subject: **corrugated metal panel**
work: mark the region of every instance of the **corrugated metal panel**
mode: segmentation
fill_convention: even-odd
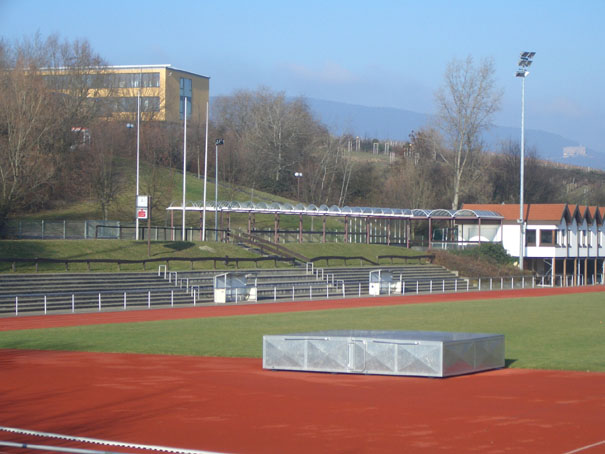
[[[446,377],[504,367],[505,363],[505,353],[504,336],[497,334],[437,332],[428,331],[348,331],[347,330],[277,335],[267,335],[263,337],[263,369],[363,374],[402,375],[436,377]]]

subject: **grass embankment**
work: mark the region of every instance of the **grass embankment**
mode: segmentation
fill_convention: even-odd
[[[110,240],[0,240],[0,258],[21,258],[25,259],[42,258],[62,260],[73,259],[145,260],[149,258],[178,258],[216,257],[245,258],[260,257],[260,255],[231,243],[201,242],[160,242],[152,241],[149,255],[146,241]],[[322,256],[344,256],[349,257],[362,256],[376,263],[379,255],[396,255],[411,256],[418,255],[418,252],[394,246],[345,244],[327,244],[313,243],[301,244],[289,243],[284,246],[311,258]],[[57,272],[65,271],[65,265],[61,263],[39,264],[38,271]],[[91,263],[91,271],[118,271],[117,264]],[[22,273],[35,272],[35,266],[32,261],[27,263],[17,263],[17,271]],[[169,267],[174,270],[191,269],[191,262],[172,261]],[[143,264],[121,264],[121,271],[143,271]],[[69,271],[88,271],[88,265],[84,263],[69,265]],[[210,269],[214,266],[213,262],[194,262],[194,269]],[[0,262],[0,272],[11,272],[12,263]],[[227,265],[222,262],[216,262],[217,269],[235,269],[235,264],[231,263]],[[329,266],[339,266],[345,263],[341,260],[330,260]],[[274,267],[274,262],[259,262],[259,267]],[[326,266],[326,261],[319,261],[316,266]],[[389,259],[384,259],[380,262],[384,264],[390,263]],[[405,261],[395,259],[395,264]],[[249,263],[247,267],[254,268],[254,264]],[[349,265],[359,264],[349,262]]]
[[[223,257],[227,256],[243,258],[258,257],[259,255],[232,244],[223,243],[181,242],[151,242],[150,252],[148,256],[148,244],[143,241],[113,240],[2,240],[0,244],[0,258],[42,258],[62,260],[102,259],[119,260],[140,260],[164,258],[169,259],[174,258]],[[53,272],[65,271],[65,265],[61,263],[40,263],[38,271]],[[117,264],[101,263],[91,263],[91,271],[101,272],[118,271]],[[36,266],[32,263],[17,263],[17,271],[23,273],[34,272]],[[143,271],[143,264],[121,264],[121,271]],[[170,269],[191,269],[191,263],[174,261],[170,263]],[[86,263],[68,265],[70,271],[87,271],[88,267]],[[194,269],[205,269],[214,267],[212,262],[195,262]],[[7,262],[0,262],[0,272],[6,272],[11,270],[11,264]],[[222,268],[235,268],[234,263],[226,267],[223,263]]]
[[[152,167],[143,162],[140,168],[141,187],[140,193],[153,196],[152,225],[170,225],[170,215],[165,209],[173,204],[181,207],[182,201],[183,175],[181,171],[164,167]],[[24,220],[98,220],[103,218],[100,206],[93,197],[84,193],[79,201],[56,201],[50,209],[27,213],[19,213],[13,217]],[[108,211],[108,220],[130,223],[134,223],[134,198],[136,184],[135,175],[135,161],[121,157],[117,162],[116,176],[120,190]],[[271,203],[277,202],[295,205],[301,202],[261,191],[224,182],[219,180],[218,201],[261,202]],[[186,183],[186,200],[199,202],[203,201],[204,187],[204,180],[197,177],[195,173],[187,172]],[[254,226],[258,229],[274,229],[274,215],[256,215]],[[247,226],[248,214],[231,214],[231,227],[245,230]],[[280,228],[298,230],[299,222],[298,216],[281,216]],[[338,229],[343,230],[343,220],[338,218],[328,218],[325,225],[328,230]],[[206,188],[207,200],[214,202],[215,190],[214,179],[209,177]],[[199,213],[188,212],[186,216],[188,226],[200,226]],[[303,222],[305,230],[312,230],[312,223],[318,225],[318,220],[313,221],[306,216]],[[210,210],[207,214],[207,225],[214,226],[214,215]],[[174,224],[182,225],[181,212],[174,214]]]
[[[510,367],[592,371],[605,372],[605,360],[602,351],[605,340],[605,309],[602,292],[543,297],[408,305],[230,317],[208,318],[153,322],[0,332],[0,348],[117,352],[235,357],[262,357],[262,335],[316,331],[330,329],[420,330],[497,333],[506,335],[506,359]]]
[[[402,256],[410,259],[393,259],[393,264],[414,263],[418,263],[418,260],[409,260],[415,257],[426,255],[424,252],[404,248],[397,246],[391,246],[371,244],[316,243],[287,243],[284,246],[309,258],[337,256],[348,257],[364,257],[371,261],[383,265],[391,264],[391,259],[385,258],[379,260],[379,256]],[[341,266],[345,264],[344,260],[330,259],[329,261],[323,260],[316,262],[316,266]],[[361,264],[358,262],[348,260],[348,266]],[[370,265],[366,261],[361,265]]]

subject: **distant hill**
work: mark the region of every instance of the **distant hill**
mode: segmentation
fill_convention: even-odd
[[[308,105],[320,121],[326,125],[332,134],[336,135],[349,134],[369,139],[407,141],[411,132],[417,130],[434,120],[432,115],[401,109],[382,107],[372,107],[311,98],[306,98]],[[564,148],[569,147],[577,147],[582,146],[578,141],[545,131],[532,129],[526,129],[526,147],[535,147],[541,159],[574,166],[589,167],[605,171],[605,154],[586,147],[584,155],[578,154],[568,157],[564,157]],[[484,139],[491,149],[498,150],[501,144],[510,140],[518,143],[520,139],[520,128],[507,127],[495,125],[485,134]]]
[[[426,125],[433,120],[434,116],[401,109],[363,106],[310,98],[306,98],[311,109],[333,134],[340,135],[347,133],[364,138],[388,139],[402,141],[409,140],[409,133]],[[541,130],[526,129],[526,147],[535,147],[540,158],[551,161],[565,164],[605,170],[605,154],[588,148],[585,149],[585,155],[578,154],[568,157],[564,157],[564,147],[579,147],[581,144],[575,140]],[[495,125],[484,137],[487,144],[493,149],[497,150],[500,144],[509,140],[520,142],[520,128],[505,127]]]
[[[407,141],[411,132],[420,128],[428,123],[432,116],[429,115],[401,109],[378,107],[371,107],[323,100],[306,98],[310,108],[332,133],[338,135],[349,134],[363,138],[384,140],[388,139],[400,141]]]

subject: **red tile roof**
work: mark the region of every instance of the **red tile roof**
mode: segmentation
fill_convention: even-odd
[[[570,209],[567,204],[524,204],[524,219],[530,221],[546,221],[559,222],[566,214],[566,209]],[[500,214],[504,217],[504,221],[515,221],[519,218],[520,212],[520,208],[519,204],[463,204],[463,209],[476,210],[488,210],[496,212]]]

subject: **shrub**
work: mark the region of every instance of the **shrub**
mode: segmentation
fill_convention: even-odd
[[[450,270],[454,270],[459,272],[461,276],[472,277],[501,277],[516,276],[527,273],[520,270],[514,265],[515,259],[506,253],[506,250],[499,244],[486,244],[469,249],[453,252],[449,252],[437,250],[431,251],[435,256],[434,263],[444,267]]]
[[[515,262],[515,258],[509,255],[504,247],[499,243],[484,243],[479,246],[454,252],[455,254],[468,257],[484,259],[495,264],[504,265],[510,265]]]

